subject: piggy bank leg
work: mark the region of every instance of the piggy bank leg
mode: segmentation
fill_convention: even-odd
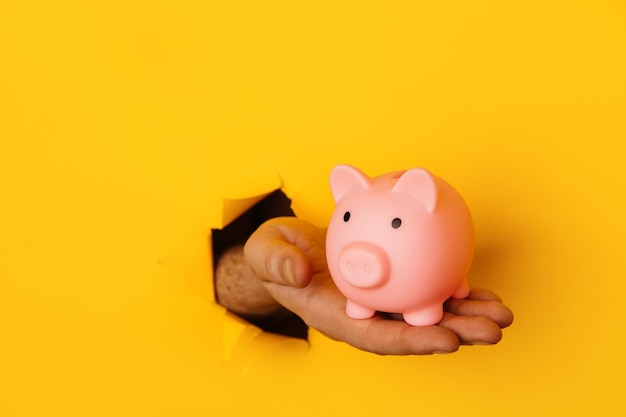
[[[452,298],[457,299],[463,299],[469,296],[470,292],[470,288],[468,282],[466,278],[464,278],[462,282],[452,295]]]
[[[364,307],[351,301],[352,300],[347,300],[346,309],[346,313],[350,318],[357,319],[366,319],[371,317],[375,314],[375,310],[370,308]]]
[[[438,323],[442,320],[443,316],[443,310],[442,305],[438,303],[419,310],[416,310],[403,313],[404,321],[413,326],[428,326],[433,325]]]

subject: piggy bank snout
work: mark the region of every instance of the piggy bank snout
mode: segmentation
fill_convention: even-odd
[[[390,271],[390,262],[388,257],[384,250],[378,246],[371,243],[363,242],[352,242],[345,246],[341,251],[339,257],[339,269],[344,280],[351,285],[358,288],[374,288],[382,285],[389,279]]]

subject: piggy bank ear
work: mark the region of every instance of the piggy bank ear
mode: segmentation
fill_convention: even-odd
[[[355,167],[348,165],[338,165],[331,170],[330,177],[330,187],[335,202],[339,201],[346,193],[354,189],[365,189],[369,187],[370,183],[370,178]]]
[[[407,171],[401,176],[393,187],[393,191],[407,193],[415,197],[422,202],[428,212],[433,213],[436,209],[438,197],[438,193],[434,178],[428,170],[421,168],[415,168]]]

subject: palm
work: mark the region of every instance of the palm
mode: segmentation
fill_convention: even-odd
[[[363,350],[381,354],[426,354],[440,352],[451,352],[457,350],[460,344],[496,344],[502,337],[501,329],[511,324],[513,316],[510,310],[502,304],[498,296],[487,290],[473,289],[469,297],[462,300],[448,300],[444,305],[445,315],[439,324],[431,326],[415,327],[393,317],[379,313],[370,319],[356,320],[348,317],[345,312],[346,297],[341,294],[330,277],[326,264],[324,252],[324,234],[310,224],[298,219],[279,218],[262,225],[246,244],[246,258],[258,277],[263,280],[266,288],[276,301],[299,316],[309,325],[333,339],[343,341]]]
[[[446,312],[442,321],[438,325],[422,327],[413,327],[400,320],[380,313],[369,319],[357,320],[349,318],[345,312],[346,299],[339,291],[327,273],[315,274],[309,285],[303,289],[267,282],[266,288],[278,302],[302,318],[307,324],[333,339],[344,341],[355,347],[368,351],[381,354],[421,354],[451,352],[457,350],[460,344],[472,344],[479,343],[488,344],[497,343],[501,337],[501,327],[506,327],[511,321],[509,310],[498,301],[496,296],[484,290],[474,290],[469,299],[450,301],[444,305]],[[488,314],[492,316],[468,315],[464,311],[468,312]]]

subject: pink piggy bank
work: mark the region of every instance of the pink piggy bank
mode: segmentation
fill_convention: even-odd
[[[449,184],[422,168],[390,173],[371,178],[349,164],[334,167],[330,176],[331,189],[336,205],[327,231],[326,252],[329,270],[336,285],[347,299],[346,313],[350,318],[361,319],[372,317],[376,311],[402,314],[405,321],[414,327],[437,324],[443,317],[443,302],[449,298],[465,298],[470,294],[466,277],[474,254],[474,229],[469,209],[460,195]]]

